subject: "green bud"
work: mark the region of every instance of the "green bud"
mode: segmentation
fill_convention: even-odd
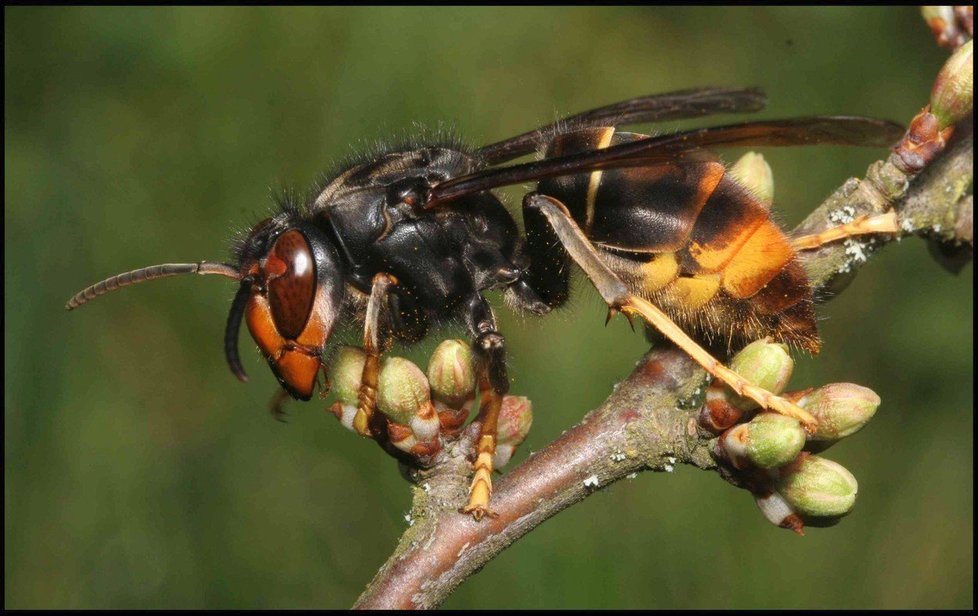
[[[337,349],[330,363],[329,378],[331,386],[339,401],[345,405],[356,405],[358,401],[358,396],[366,355],[362,349],[350,346],[344,346]]]
[[[808,437],[812,441],[832,443],[855,433],[864,427],[874,415],[881,401],[878,395],[870,389],[850,383],[834,383],[818,388],[799,399],[796,403],[817,418],[817,427],[815,432]]]
[[[533,418],[532,411],[532,404],[527,397],[506,395],[503,399],[499,415],[497,427],[497,442],[493,462],[495,468],[499,469],[507,464],[517,448],[525,439],[531,427]]]
[[[532,403],[527,397],[507,395],[503,399],[500,410],[497,427],[497,442],[515,445],[521,444],[528,434],[533,422]]]
[[[936,78],[931,95],[931,113],[937,118],[939,127],[943,129],[956,123],[970,114],[973,106],[973,41],[968,41],[956,50],[946,62]]]
[[[796,419],[772,412],[766,412],[758,415],[748,423],[740,424],[726,431],[718,442],[721,454],[739,468],[750,466],[768,469],[786,465],[796,458],[804,446],[806,435],[804,430]]]
[[[848,514],[854,506],[858,488],[857,480],[849,471],[839,464],[817,456],[805,454],[794,464],[782,471],[777,490],[795,511],[800,514],[810,523],[808,518],[837,518]]]
[[[412,361],[399,357],[389,357],[382,362],[378,379],[377,404],[378,409],[394,422],[408,426],[412,419],[426,408],[431,408],[429,384],[423,372]]]
[[[472,352],[468,344],[461,340],[445,340],[436,348],[431,357],[428,366],[427,376],[430,383],[433,397],[451,408],[459,408],[473,396],[475,387],[475,375]]]
[[[738,182],[751,191],[766,208],[770,208],[773,203],[774,191],[773,171],[761,153],[749,152],[741,156],[728,170]]]
[[[749,344],[731,359],[730,368],[753,384],[775,394],[783,392],[791,377],[794,364],[786,345],[763,339]],[[732,405],[741,410],[750,410],[757,407],[756,401],[736,395],[731,390],[729,400]]]

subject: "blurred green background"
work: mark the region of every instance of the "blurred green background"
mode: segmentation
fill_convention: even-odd
[[[305,185],[357,145],[444,121],[475,144],[507,137],[569,113],[643,94],[702,85],[762,85],[771,99],[762,117],[859,113],[907,122],[923,105],[946,52],[937,48],[915,8],[668,8],[521,8],[5,9],[5,189],[4,598],[6,607],[239,607],[348,607],[387,556],[405,525],[410,495],[393,462],[374,445],[342,429],[319,401],[291,405],[288,425],[272,421],[266,405],[276,383],[255,352],[244,356],[252,381],[242,386],[229,374],[221,352],[223,324],[234,287],[223,279],[184,277],[128,290],[70,314],[62,308],[70,294],[101,277],[151,263],[224,257],[231,232],[254,222],[270,207],[269,188]],[[973,606],[972,268],[956,278],[939,269],[918,240],[885,249],[840,298],[821,308],[824,351],[819,360],[801,359],[794,384],[854,381],[877,390],[885,403],[869,428],[827,453],[861,480],[858,507],[841,525],[799,538],[764,521],[749,496],[709,474],[685,468],[617,484],[544,524],[463,585],[445,607],[552,608],[850,608],[969,607]],[[578,303],[545,320],[519,319],[500,306],[502,327],[510,342],[513,389],[535,402],[536,425],[516,461],[551,441],[607,395],[645,348],[622,321],[602,328],[604,311],[595,293],[582,285]],[[765,151],[776,175],[776,205],[785,224],[794,224],[848,175],[859,175],[883,151],[824,148]],[[438,338],[408,354],[423,359]]]

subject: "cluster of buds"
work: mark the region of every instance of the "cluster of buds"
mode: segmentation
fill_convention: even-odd
[[[839,464],[815,455],[865,426],[875,413],[881,401],[874,392],[858,385],[842,383],[782,394],[815,417],[818,426],[812,431],[806,431],[796,419],[771,412],[758,412],[756,404],[737,395],[725,385],[714,382],[709,388],[705,405],[699,417],[701,429],[719,435],[714,446],[714,455],[721,463],[729,480],[751,491],[764,516],[775,524],[802,534],[805,526],[829,526],[852,510],[857,492],[857,482],[850,472]],[[784,346],[763,339],[747,346],[732,359],[731,367],[747,380],[780,395],[787,385],[793,369],[793,362]]]
[[[447,441],[460,437],[474,406],[476,389],[476,376],[471,348],[462,340],[445,340],[437,347],[429,359],[427,374],[411,361],[401,357],[387,357],[381,363],[377,386],[376,409],[383,417],[386,430],[385,438],[391,446],[411,457],[421,466],[428,466]],[[346,346],[336,351],[331,362],[330,380],[337,399],[328,410],[348,429],[353,432],[363,369],[367,357],[360,348]],[[495,467],[500,468],[510,460],[516,448],[526,437],[532,422],[532,406],[526,397],[506,395],[503,400],[499,417]]]

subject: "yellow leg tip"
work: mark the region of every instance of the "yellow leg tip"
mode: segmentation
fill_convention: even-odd
[[[472,515],[477,522],[484,517],[497,517],[498,514],[489,509],[489,500],[491,493],[491,484],[484,478],[477,474],[470,489],[470,495],[468,504],[464,507],[460,509],[460,513]]]
[[[354,417],[352,424],[354,430],[360,435],[366,437],[372,437],[372,434],[369,428],[369,415],[362,409],[358,409]]]
[[[498,515],[489,509],[489,502],[492,492],[491,474],[492,470],[491,455],[486,452],[481,452],[474,465],[475,471],[469,491],[469,503],[458,511],[464,514],[470,514],[477,522],[486,516],[494,518]]]

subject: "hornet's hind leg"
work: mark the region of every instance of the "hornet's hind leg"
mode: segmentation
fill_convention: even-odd
[[[524,198],[524,208],[537,210],[545,217],[566,250],[593,283],[612,312],[619,311],[627,315],[638,314],[671,340],[712,375],[731,387],[734,391],[755,401],[762,407],[796,418],[810,430],[815,429],[816,419],[797,405],[756,386],[722,364],[692,339],[662,311],[651,303],[631,293],[628,288],[605,264],[597,251],[574,221],[564,205],[552,197],[531,193]]]

